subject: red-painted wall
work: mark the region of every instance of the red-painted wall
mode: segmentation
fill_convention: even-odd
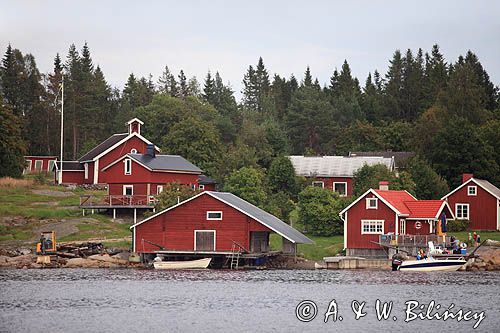
[[[352,196],[353,190],[353,183],[352,178],[344,177],[318,177],[314,178],[314,181],[323,181],[324,183],[324,189],[328,189],[333,191],[333,183],[336,182],[346,182],[347,184],[347,196]]]
[[[83,184],[84,175],[84,171],[70,171],[64,170],[63,173],[62,182],[66,184]],[[57,175],[56,177],[56,183],[57,181]]]
[[[430,233],[430,225],[428,222],[424,220],[420,221],[421,226],[420,230],[415,227],[417,221],[413,220],[406,220],[406,234],[409,235],[429,235]]]
[[[40,171],[43,172],[49,172],[52,170],[48,170],[49,166],[49,161],[56,161],[58,157],[52,156],[25,156],[25,160],[27,161],[31,161],[31,167],[32,168],[28,169],[28,165],[26,165],[25,173],[29,173],[36,172],[35,165],[35,161],[42,161],[42,167]]]
[[[198,174],[177,173],[163,172],[154,172],[149,170],[132,160],[132,166],[131,175],[125,175],[124,170],[124,163],[120,161],[101,173],[108,181],[110,195],[123,195],[123,185],[134,185],[134,195],[157,195],[157,185],[171,183],[175,182],[180,184],[189,185],[195,184],[198,189]],[[147,192],[147,184],[150,184],[150,193]]]
[[[204,194],[184,204],[157,216],[150,220],[136,227],[136,233],[135,237],[136,251],[140,253],[155,252],[158,248],[140,240],[144,239],[163,246],[168,250],[189,251],[194,251],[194,244],[195,230],[216,230],[216,251],[231,251],[232,246],[234,241],[240,244],[250,251],[250,232],[255,231],[260,231],[273,232],[263,225],[235,209],[221,202],[206,194]],[[206,220],[206,211],[223,211],[222,221]]]
[[[462,203],[469,204],[469,214],[470,228],[473,230],[497,230],[498,208],[498,203],[496,198],[472,181],[448,197],[447,200],[455,215],[456,213],[456,203]],[[473,185],[477,186],[477,196],[468,196],[468,187]]]
[[[105,155],[99,159],[99,171],[101,170],[119,158],[131,152],[132,149],[136,149],[138,153],[146,153],[147,143],[135,136],[133,136],[128,140]],[[105,172],[100,171],[98,178],[98,183],[109,183],[111,179],[107,177],[114,177],[115,175],[108,172],[104,173]],[[156,153],[159,153],[158,149]],[[122,168],[123,170],[123,163]]]
[[[205,184],[204,187],[203,191],[215,191],[215,184]]]
[[[362,234],[361,225],[361,220],[384,220],[384,234],[391,232],[395,232],[396,213],[387,206],[379,199],[377,209],[366,209],[366,198],[375,197],[372,193],[368,193],[347,211],[347,248],[368,249],[381,247],[371,242],[372,241],[379,242],[379,234]]]

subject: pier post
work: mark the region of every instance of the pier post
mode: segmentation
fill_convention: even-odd
[[[113,220],[117,219],[116,218],[116,210],[114,207],[113,212]]]
[[[136,208],[134,208],[134,224],[136,224],[137,219],[137,215]]]

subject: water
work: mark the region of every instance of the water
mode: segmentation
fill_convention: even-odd
[[[316,271],[228,271],[216,270],[194,271],[167,271],[116,269],[70,269],[24,270],[0,269],[0,332],[197,332],[202,331],[275,332],[330,331],[361,332],[405,331],[432,332],[470,332],[477,320],[466,321],[416,320],[405,323],[405,301],[414,300],[426,305],[433,299],[442,306],[442,310],[455,303],[454,311],[460,308],[485,313],[485,318],[474,332],[500,332],[500,273],[489,272],[475,273],[460,272],[448,273],[411,273],[361,270],[349,271],[320,270]],[[300,322],[295,315],[296,306],[303,300],[313,300],[318,308],[317,315],[311,322]],[[386,302],[394,301],[393,309],[388,320],[377,321],[375,311],[376,299]],[[334,298],[342,320],[323,322],[328,305]],[[365,301],[365,317],[355,320],[351,305],[352,300]]]

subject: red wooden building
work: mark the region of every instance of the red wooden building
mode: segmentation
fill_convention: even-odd
[[[445,199],[454,210],[456,219],[470,220],[470,230],[500,230],[500,189],[495,186],[488,181],[474,178],[472,174],[464,174],[462,178],[462,184],[441,199]]]
[[[111,163],[128,153],[132,153],[136,154],[145,152],[147,145],[152,143],[141,135],[141,127],[144,123],[140,120],[135,118],[127,122],[128,132],[113,135],[95,147],[76,161],[63,161],[62,166],[62,172],[60,172],[61,168],[61,163],[57,163],[57,169],[55,172],[55,179],[57,184],[105,184],[109,181],[101,171]],[[156,152],[160,152],[159,148],[155,147]]]
[[[269,233],[275,232],[283,237],[284,243],[284,251],[294,252],[297,244],[304,243],[308,244],[313,242],[296,230],[276,217],[266,212],[231,193],[204,191],[193,197],[158,213],[132,226],[134,251],[143,254],[161,253],[166,255],[179,254],[199,255],[218,254],[232,254],[234,244],[238,244],[248,253],[262,253],[269,252]],[[160,251],[159,246],[164,247]]]
[[[57,160],[57,156],[25,156],[26,164],[24,171],[24,174],[44,172],[45,173],[52,172],[54,166]]]
[[[439,221],[444,213],[447,219],[455,219],[452,211],[445,200],[418,200],[407,191],[389,190],[387,182],[380,182],[380,189],[370,189],[362,195],[339,214],[344,222],[344,246],[347,255],[356,256],[383,256],[385,252],[379,243],[383,243],[387,240],[395,240],[399,242],[410,240],[426,246],[427,240],[434,240],[435,237],[416,237],[416,235],[425,236],[434,234],[438,219]]]
[[[370,157],[362,156],[321,156],[317,157],[299,156],[289,156],[297,176],[302,176],[312,180],[312,185],[330,189],[336,192],[341,196],[351,196],[353,192],[353,181],[354,173],[365,165],[375,165],[380,164],[385,165],[390,171],[394,170],[394,157],[368,156]]]

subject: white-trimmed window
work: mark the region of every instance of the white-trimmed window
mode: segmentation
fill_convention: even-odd
[[[383,234],[384,232],[384,220],[361,220],[361,233],[364,234]]]
[[[196,184],[191,184],[191,188],[194,190],[196,190]]]
[[[27,173],[31,172],[32,166],[32,160],[26,160],[26,173]]]
[[[137,149],[133,148],[133,150],[132,148],[130,152],[133,154],[137,154]]]
[[[338,193],[341,197],[343,197],[347,196],[347,182],[334,182],[333,185],[333,191]]]
[[[132,196],[133,194],[133,185],[123,185],[123,195],[126,196]]]
[[[469,186],[467,187],[468,191],[467,189],[468,196],[476,196],[477,194],[477,186]]]
[[[125,159],[124,162],[124,174],[127,175],[131,175],[131,159]]]
[[[464,219],[469,219],[469,204],[468,204],[459,203],[455,204],[455,215],[457,219],[466,220]]]
[[[41,160],[35,160],[35,171],[39,172],[42,171],[43,161]]]
[[[88,179],[89,170],[88,167],[88,163],[84,163],[84,178],[87,179]]]
[[[198,186],[199,190],[204,190],[205,188],[206,187],[202,184],[201,184],[199,185]]]
[[[312,186],[324,188],[324,182],[322,181],[313,181],[312,184]]]
[[[207,211],[206,215],[206,219],[209,220],[222,220],[222,211]]]
[[[52,172],[54,167],[55,161],[56,160],[49,160],[48,165],[48,171],[51,172]]]
[[[371,198],[367,198],[366,201],[366,209],[378,209],[378,198],[373,197]]]
[[[157,185],[157,195],[161,194],[163,191],[163,185]]]

